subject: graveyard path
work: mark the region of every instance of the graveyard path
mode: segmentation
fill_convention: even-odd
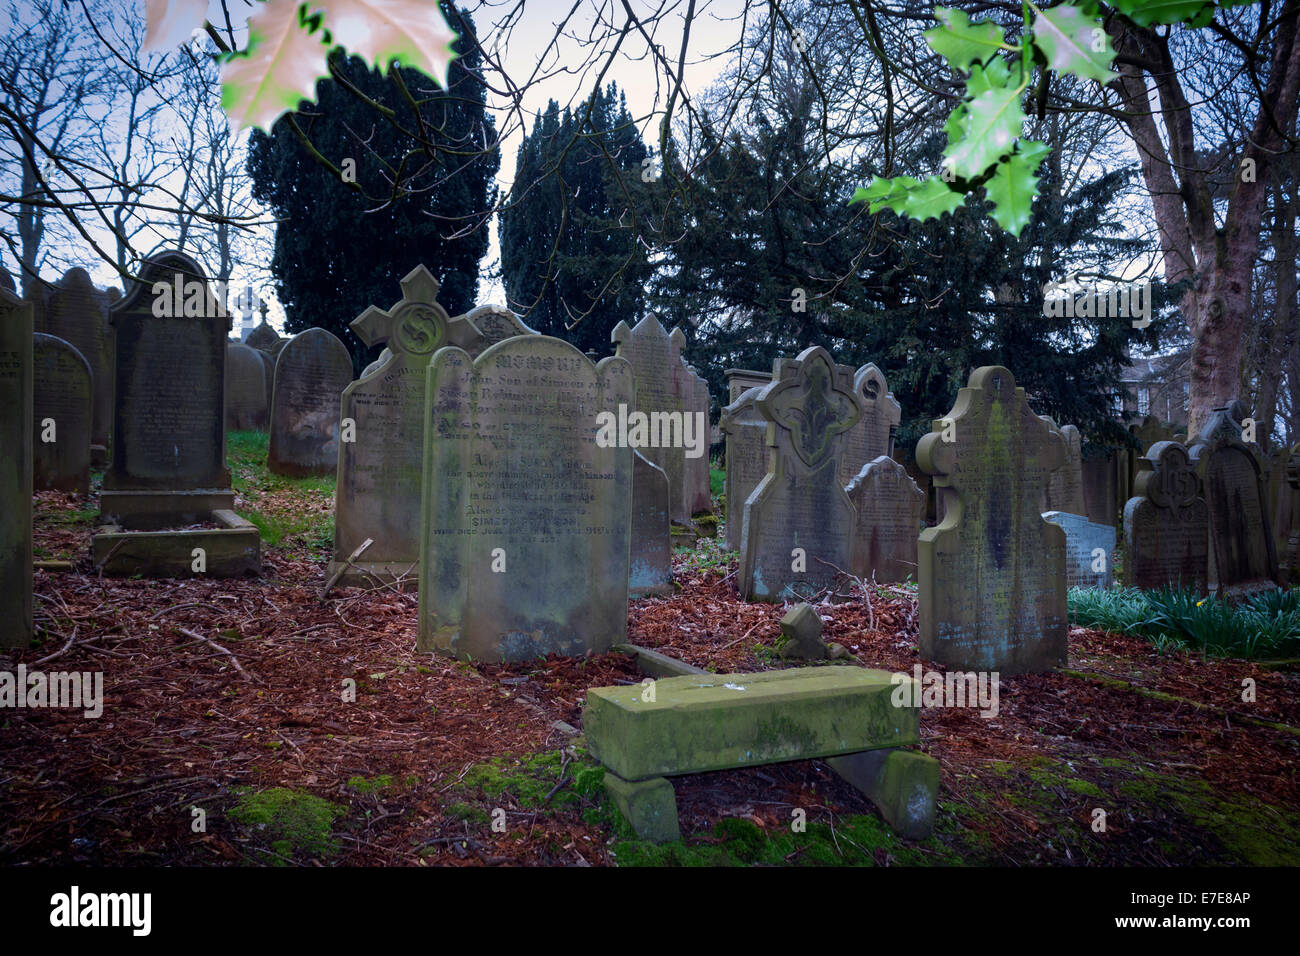
[[[288,547],[268,547],[264,576],[254,581],[101,579],[89,569],[85,501],[57,495],[38,503],[37,544],[46,559],[72,558],[73,571],[36,573],[38,647],[0,658],[0,668],[103,672],[104,716],[50,708],[0,711],[0,864],[174,864],[596,865],[709,859],[772,862],[1091,864],[1292,863],[1300,843],[1300,718],[1296,672],[1243,661],[1161,654],[1143,640],[1072,628],[1067,670],[1003,679],[995,718],[957,707],[924,710],[921,747],[942,763],[937,834],[920,844],[903,844],[887,832],[866,800],[817,761],[692,776],[675,781],[687,846],[665,852],[629,841],[600,790],[599,772],[573,743],[587,688],[641,679],[624,655],[473,666],[415,653],[416,596],[389,588],[341,590],[319,601],[323,564]],[[731,562],[704,566],[678,555],[676,594],[631,605],[628,639],[719,672],[790,666],[775,653],[782,607],[739,602]],[[863,602],[823,606],[825,640],[841,643],[861,664],[911,673],[917,663],[915,596],[905,588],[890,588]],[[811,842],[789,844],[793,810],[806,810]],[[1256,702],[1240,699],[1246,678],[1255,681]],[[1105,833],[1092,829],[1098,809],[1106,811]]]

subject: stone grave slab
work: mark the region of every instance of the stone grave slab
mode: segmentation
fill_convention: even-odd
[[[74,345],[52,335],[35,333],[33,345],[34,379],[33,407],[33,487],[37,490],[57,490],[85,495],[90,491],[91,438],[94,392],[92,368]]]
[[[1189,449],[1189,456],[1200,477],[1210,517],[1210,560],[1209,583],[1220,596],[1229,598],[1276,588],[1279,574],[1259,447],[1242,441],[1241,421],[1249,414],[1243,403],[1235,402],[1230,406],[1215,409]]]
[[[265,430],[268,424],[268,406],[266,384],[266,369],[260,352],[244,344],[231,342],[227,346],[226,362],[225,417],[227,430]]]
[[[312,328],[293,336],[277,358],[271,412],[268,467],[274,473],[298,477],[336,473],[338,466],[340,431],[340,405],[343,393],[352,381],[353,364],[349,351],[342,341],[325,329]]]
[[[916,452],[918,465],[932,477],[941,499],[942,523],[921,533],[918,545],[919,655],[947,667],[1009,674],[1042,672],[1067,662],[1065,535],[1061,528],[1044,521],[1039,510],[1050,475],[1065,459],[1063,438],[1032,411],[1008,368],[988,366],[974,370],[947,417],[933,421],[933,431],[922,438]]]
[[[1045,511],[1062,512],[1075,515],[1088,515],[1083,492],[1082,457],[1081,437],[1077,427],[1068,423],[1059,429],[1065,443],[1066,455],[1062,466],[1052,473],[1047,486]]]
[[[915,580],[918,572],[918,539],[922,526],[926,501],[925,493],[912,479],[903,465],[891,458],[881,455],[863,466],[845,490],[856,511],[851,567],[852,573],[866,581],[885,583]]]
[[[895,436],[901,419],[901,406],[890,392],[884,374],[873,364],[867,363],[854,372],[854,386],[864,413],[857,424],[846,433],[840,468],[841,484],[848,485],[867,463],[881,456],[892,456]]]
[[[669,484],[663,470],[634,450],[633,487],[640,490],[634,494],[632,504],[629,573],[629,599],[672,593],[671,535],[669,512]]]
[[[728,385],[728,404],[734,403],[742,394],[751,388],[764,386],[770,383],[772,379],[771,372],[755,370],[734,368],[725,370],[724,375]]]
[[[420,553],[420,522],[426,371],[433,353],[447,344],[476,350],[480,333],[465,316],[452,318],[436,300],[439,283],[422,264],[401,280],[402,298],[387,310],[370,305],[349,327],[368,347],[388,343],[381,357],[343,391],[339,421],[355,423],[355,441],[341,443],[337,472],[334,555],[327,574],[345,586],[374,586],[400,578],[414,582]],[[372,543],[361,554],[349,560],[368,538]]]
[[[1177,441],[1155,442],[1142,458],[1134,485],[1135,494],[1126,504],[1123,517],[1125,548],[1123,578],[1127,586],[1151,590],[1169,588],[1207,592],[1209,511],[1202,492],[1202,482],[1191,462],[1186,448]]]
[[[6,610],[0,617],[0,648],[22,648],[30,645],[33,638],[32,455],[33,443],[33,306],[6,288],[0,288],[0,446],[5,450],[0,456],[0,541],[0,598]]]
[[[761,389],[754,402],[768,421],[769,470],[744,506],[738,588],[743,599],[775,602],[806,597],[833,586],[839,573],[850,569],[855,511],[837,476],[844,434],[856,424],[862,413],[849,368],[836,364],[825,348],[806,348],[797,359],[777,359],[771,383]]]
[[[545,336],[519,336],[501,341],[474,358],[458,347],[440,348],[428,370],[424,459],[424,499],[421,525],[419,648],[472,660],[517,661],[554,653],[571,656],[607,650],[626,635],[634,449],[597,442],[601,413],[614,416],[634,399],[631,364],[614,356],[595,363],[565,341]]]
[[[86,270],[72,267],[50,290],[44,317],[36,331],[57,337],[71,344],[88,364],[91,372],[93,396],[93,417],[91,427],[91,442],[101,459],[109,442],[112,424],[113,389],[112,372],[112,330],[107,321],[108,300],[106,294],[97,289]]]
[[[738,550],[740,546],[745,502],[767,473],[769,453],[767,445],[767,420],[757,408],[756,400],[761,388],[755,387],[744,392],[720,413],[720,427],[725,437],[725,482],[724,489],[726,513],[725,534],[725,547],[729,550]]]
[[[1109,589],[1113,583],[1113,564],[1116,541],[1116,529],[1112,526],[1091,522],[1085,516],[1057,511],[1043,512],[1044,520],[1061,527],[1066,535],[1066,587]]]

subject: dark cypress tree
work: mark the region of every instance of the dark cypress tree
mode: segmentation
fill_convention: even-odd
[[[571,112],[550,101],[519,147],[514,186],[500,217],[500,234],[503,277],[511,307],[526,314],[528,323],[541,332],[568,340],[581,349],[609,353],[611,328],[621,320],[636,321],[644,309],[646,280],[653,270],[647,255],[643,161],[651,157],[616,86],[611,84]]]
[[[358,58],[336,58],[335,65],[347,84],[326,78],[318,83],[318,104],[293,115],[311,144],[310,150],[294,132],[287,116],[278,121],[269,137],[256,130],[250,141],[248,165],[255,195],[279,219],[271,268],[291,333],[318,325],[336,334],[349,346],[358,372],[377,355],[350,332],[347,325],[371,304],[386,308],[400,297],[399,280],[418,264],[425,264],[441,283],[439,300],[453,316],[477,305],[479,263],[488,247],[487,225],[481,223],[495,200],[494,178],[500,163],[494,124],[485,107],[485,91],[471,17],[443,0],[442,9],[459,35],[445,91],[420,72],[402,67],[383,77]],[[391,202],[374,203],[315,159],[312,148],[346,174],[345,159],[355,163],[355,181],[371,196],[390,196],[394,179],[403,187]],[[345,85],[395,112],[393,123]],[[422,127],[431,149],[397,126],[411,132]],[[398,72],[410,99],[391,75]]]

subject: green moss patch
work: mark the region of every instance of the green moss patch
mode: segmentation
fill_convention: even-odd
[[[254,829],[268,838],[270,850],[280,858],[276,864],[281,865],[299,855],[310,857],[331,857],[339,852],[338,842],[332,833],[335,820],[345,813],[345,808],[309,793],[283,788],[274,788],[264,791],[244,790],[238,794],[238,801],[228,814],[234,822]]]

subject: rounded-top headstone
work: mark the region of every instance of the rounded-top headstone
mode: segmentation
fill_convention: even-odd
[[[271,414],[268,468],[275,473],[296,476],[332,474],[336,471],[338,459],[340,398],[352,379],[352,359],[344,343],[326,329],[312,328],[292,337],[282,350],[276,364]]]
[[[265,366],[257,350],[243,344],[231,342],[227,344],[226,369],[225,417],[227,430],[249,430],[266,428],[268,421],[268,409]]]
[[[33,395],[33,487],[37,490],[61,490],[84,495],[89,493],[92,402],[92,374],[90,365],[78,349],[67,341],[45,333],[35,333],[33,339],[34,376]]]
[[[263,322],[250,332],[243,344],[259,350],[269,350],[275,347],[280,341],[280,336],[268,323]]]

